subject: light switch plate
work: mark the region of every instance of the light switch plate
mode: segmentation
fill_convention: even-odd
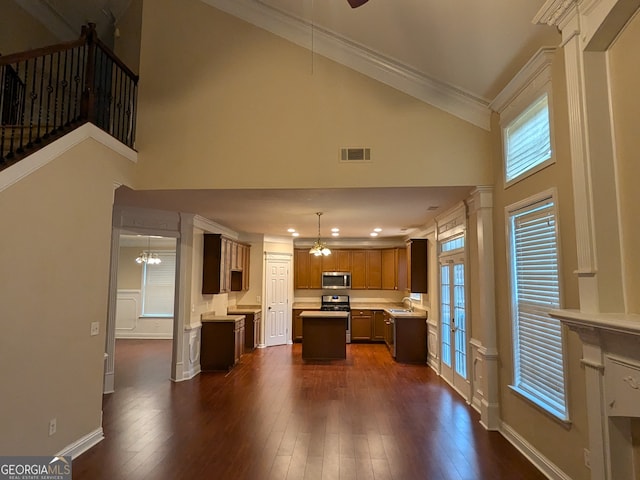
[[[90,335],[93,336],[99,335],[99,322],[92,322],[91,324],[91,328]]]

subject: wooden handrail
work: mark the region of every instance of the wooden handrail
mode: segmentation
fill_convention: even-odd
[[[137,106],[137,88],[139,77],[117,57],[113,51],[98,38],[94,23],[82,27],[79,39],[0,57],[0,171],[31,152],[85,122],[91,122],[133,149],[135,141],[135,122]]]

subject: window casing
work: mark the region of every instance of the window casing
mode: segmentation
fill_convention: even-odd
[[[176,269],[176,257],[175,252],[155,252],[162,261],[158,264],[151,265],[144,263],[142,271],[142,316],[165,317],[172,317],[174,313],[175,279]]]
[[[564,421],[568,421],[564,357],[564,342],[561,323],[549,316],[549,310],[561,308],[560,295],[558,240],[555,202],[552,193],[523,202],[507,209],[510,270],[511,274],[510,291],[512,303],[512,314],[514,368],[513,389],[549,413]]]
[[[552,154],[549,103],[549,96],[546,92],[530,105],[503,129],[504,143],[505,173],[505,180],[507,184],[537,171],[551,163],[553,158]]]

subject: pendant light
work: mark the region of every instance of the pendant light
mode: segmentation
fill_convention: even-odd
[[[150,245],[150,235],[148,238],[148,250],[146,251],[143,250],[135,260],[139,264],[145,263],[149,265],[160,264],[162,260],[161,260],[157,254],[151,252]]]
[[[318,256],[327,256],[331,254],[331,250],[321,241],[320,234],[321,236],[320,229],[320,218],[323,212],[317,212],[316,214],[318,217],[318,236],[316,241],[313,246],[309,251],[309,253]]]

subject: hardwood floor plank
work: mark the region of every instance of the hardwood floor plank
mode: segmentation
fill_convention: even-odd
[[[116,392],[103,398],[105,440],[73,461],[73,480],[205,480],[322,479],[467,480],[541,480],[546,478],[499,434],[482,429],[478,414],[426,365],[397,365],[382,344],[350,344],[346,360],[326,362],[304,362],[299,344],[257,350],[242,356],[240,364],[229,372],[208,372],[188,381],[176,384],[169,381],[171,341],[116,341]]]

